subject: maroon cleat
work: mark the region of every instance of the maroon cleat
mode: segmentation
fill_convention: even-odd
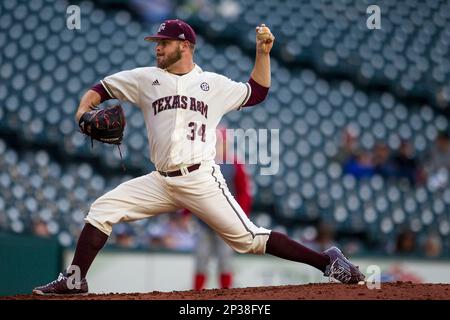
[[[88,293],[88,284],[86,279],[82,279],[79,283],[74,283],[73,279],[67,276],[62,273],[60,273],[57,279],[43,286],[40,286],[33,289],[33,294],[40,295],[59,295],[78,294],[82,295]]]
[[[332,247],[323,252],[330,257],[330,264],[326,268],[324,275],[337,280],[342,283],[349,284],[355,284],[361,281],[364,281],[365,277],[359,270],[358,266],[353,265],[342,253],[337,247]]]

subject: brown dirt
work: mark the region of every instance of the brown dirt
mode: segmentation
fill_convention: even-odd
[[[67,295],[69,296],[51,296],[19,295],[7,297],[0,297],[0,299],[15,300],[28,300],[32,299],[41,300],[55,299],[64,300],[450,300],[450,284],[416,284],[409,282],[396,282],[394,283],[381,283],[381,289],[369,289],[364,285],[347,285],[334,283],[264,287],[238,288],[223,290],[216,289],[212,290],[204,290],[199,292],[193,291],[185,291],[138,293],[116,294],[112,293],[108,294],[91,294],[83,296]]]

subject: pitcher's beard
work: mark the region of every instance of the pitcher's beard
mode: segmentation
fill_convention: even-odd
[[[166,57],[161,60],[158,60],[157,58],[157,64],[158,68],[165,69],[166,69],[172,65],[180,60],[182,56],[181,51],[178,47],[178,49],[172,53],[167,55]]]

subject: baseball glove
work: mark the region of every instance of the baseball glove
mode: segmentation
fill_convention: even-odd
[[[89,111],[82,115],[79,121],[79,125],[81,132],[91,137],[91,141],[96,140],[103,143],[119,145],[121,144],[126,123],[125,116],[121,105],[118,104],[113,106],[102,109]]]

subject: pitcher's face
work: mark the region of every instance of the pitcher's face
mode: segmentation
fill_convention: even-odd
[[[182,57],[182,52],[180,46],[181,42],[177,40],[162,40],[157,43],[155,50],[156,52],[157,67],[162,69],[166,69],[175,63],[179,61]]]

